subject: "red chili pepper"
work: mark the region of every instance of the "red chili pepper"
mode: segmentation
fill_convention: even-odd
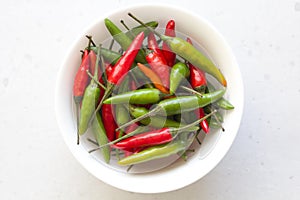
[[[139,51],[144,39],[144,32],[141,32],[141,33],[137,35],[120,59],[116,63],[107,77],[107,88],[105,92],[92,117],[92,120],[96,114],[100,109],[102,105],[104,100],[112,93],[114,87],[122,82],[121,79],[125,77],[131,67],[133,63],[135,58]]]
[[[157,53],[163,57],[164,57],[162,50],[161,51],[158,45],[157,41],[153,32],[151,32],[150,34],[149,32],[148,39],[148,48],[153,51]]]
[[[170,80],[169,76],[170,72],[170,69],[166,60],[162,52],[158,49],[158,45],[153,33],[150,33],[148,37],[148,44],[149,48],[153,51],[147,53],[146,55],[146,59],[149,64],[151,68],[160,78],[163,84],[166,88],[169,88]]]
[[[172,133],[171,133],[169,128],[164,128],[157,130],[143,133],[129,138],[123,140],[113,145],[117,148],[122,148],[120,149],[127,148],[135,148],[147,146],[151,146],[166,143],[172,141],[173,137]]]
[[[79,68],[77,72],[74,80],[73,89],[73,94],[75,103],[79,104],[81,102],[85,89],[86,88],[88,83],[89,77],[86,72],[87,69],[88,71],[90,64],[90,62],[89,55],[92,53],[87,50],[85,50],[83,54],[81,63]]]
[[[200,92],[203,92],[205,88],[207,83],[205,73],[201,70],[198,68],[197,68],[190,63],[188,63],[188,64],[190,71],[190,82],[193,89]],[[199,123],[200,125],[200,126],[205,133],[208,133],[209,131],[209,124],[207,120],[204,120]],[[195,110],[196,115],[200,115],[197,117],[201,118],[205,116],[205,113],[202,107],[197,110]],[[191,45],[192,43],[192,42],[190,38],[187,38],[187,43],[188,41]]]
[[[205,73],[200,69],[196,67],[190,63],[188,63],[188,64],[190,71],[190,81],[192,88],[200,92],[203,92],[205,88],[207,83]],[[192,40],[191,42],[190,38],[187,38],[187,43],[188,41],[191,45],[192,44]]]
[[[141,46],[144,39],[144,32],[141,32],[141,33],[137,35],[121,58],[120,58],[112,69],[110,76],[108,76],[108,82],[114,85],[116,85],[121,82],[120,80],[129,70],[134,61],[135,58],[140,49]]]
[[[209,124],[207,120],[204,120],[199,123],[200,125],[200,126],[205,133],[209,133]],[[195,114],[199,117],[197,118],[201,118],[205,117],[205,113],[203,108],[199,108],[198,110],[195,110]]]
[[[96,53],[94,51],[90,51],[90,57],[89,55],[90,61],[90,67],[89,69],[94,76],[95,70],[95,66],[97,65],[95,65],[97,57]],[[98,67],[98,81],[102,84],[104,84],[104,82],[102,78],[102,73],[100,67]],[[99,101],[101,100],[104,94],[105,90],[101,87],[100,88],[100,92]]]
[[[103,104],[101,112],[102,114],[102,118],[105,130],[106,130],[107,137],[109,141],[113,141],[115,138],[115,129],[118,127],[114,119],[113,112],[113,106],[109,104]]]
[[[106,75],[109,76],[110,76],[113,66],[111,64],[107,64],[105,65],[106,71]]]
[[[166,58],[168,65],[168,66],[172,67],[175,63],[176,54],[171,51],[171,50],[165,42],[163,42],[162,47],[163,53],[165,58]],[[165,33],[166,37],[167,36],[175,37],[176,36],[175,29],[175,21],[173,20],[169,20],[166,26]]]
[[[97,57],[96,53],[94,51],[90,51],[90,65],[89,70],[90,70],[92,75],[94,75],[95,71],[95,66],[97,65],[95,65]],[[98,70],[98,80],[100,80],[99,77],[101,77],[101,72],[99,67]]]

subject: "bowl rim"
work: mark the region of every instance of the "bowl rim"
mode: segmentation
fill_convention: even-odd
[[[213,158],[209,160],[210,163],[206,170],[200,173],[191,175],[185,179],[181,177],[180,181],[171,183],[162,179],[165,178],[170,178],[169,174],[165,177],[165,171],[160,172],[157,178],[150,177],[152,173],[148,174],[138,175],[121,173],[110,169],[104,166],[96,167],[95,162],[96,162],[91,156],[87,156],[86,153],[80,150],[77,145],[72,144],[68,139],[64,124],[64,120],[61,113],[61,101],[59,97],[61,90],[60,86],[63,80],[64,71],[64,67],[70,58],[71,57],[70,53],[77,45],[80,39],[85,32],[82,32],[69,48],[64,58],[63,63],[59,69],[57,76],[55,90],[55,108],[56,118],[59,128],[64,140],[72,154],[87,171],[105,183],[120,189],[127,191],[141,193],[162,193],[180,189],[189,185],[197,181],[202,178],[215,168],[229,150],[238,132],[242,116],[244,104],[244,88],[241,74],[237,62],[231,49],[224,38],[215,27],[204,18],[189,10],[175,5],[171,5],[163,3],[137,3],[139,4],[134,4],[124,7],[115,9],[108,12],[104,13],[93,22],[86,27],[84,31],[88,30],[95,26],[107,16],[111,16],[117,13],[124,12],[129,9],[138,9],[149,6],[174,10],[201,21],[209,28],[213,30],[218,38],[222,43],[223,48],[230,56],[230,60],[234,63],[236,72],[234,73],[238,74],[237,80],[239,85],[239,112],[235,113],[237,120],[235,123],[231,137],[226,140],[225,148],[215,150]],[[141,181],[147,181],[151,183],[160,182],[163,184],[149,186],[147,182],[144,187]],[[102,171],[98,171],[100,167]]]

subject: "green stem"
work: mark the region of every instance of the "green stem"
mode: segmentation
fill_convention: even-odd
[[[145,114],[141,116],[126,123],[118,127],[116,130],[117,131],[126,127],[141,120],[151,116],[154,116],[158,111],[159,113],[160,109],[161,108],[157,107],[155,108],[147,113],[148,114]]]
[[[105,65],[104,60],[102,55],[101,55],[100,59],[101,63],[100,61],[100,67],[104,75],[103,77],[104,79],[104,81],[107,85],[107,77]]]
[[[202,98],[203,96],[204,95],[194,90],[184,86],[180,86],[181,88],[185,90],[193,93],[197,95]]]
[[[97,56],[95,64],[95,70],[93,78],[91,81],[94,81],[92,82],[96,83],[95,79],[96,81],[98,78],[98,67],[100,59],[101,50],[101,46],[103,45],[100,44],[97,51]]]
[[[213,111],[205,116],[194,122],[185,126],[178,128],[173,129],[174,131],[179,132],[183,131],[187,129],[197,125],[198,124],[202,121],[206,119],[212,115],[216,112],[218,111],[216,110]]]
[[[147,28],[148,30],[152,32],[158,36],[159,36],[163,41],[165,37],[166,40],[166,36],[163,35],[158,32],[152,28],[148,26],[136,17],[131,13],[128,13],[128,15],[143,26]]]
[[[120,19],[120,23],[128,30],[131,35],[131,37],[132,35],[134,39],[135,37],[135,36],[129,28],[122,19],[121,21]]]
[[[96,79],[95,78],[89,71],[90,70],[86,70],[87,73],[90,78],[94,80],[94,82],[95,82],[101,87],[105,90],[106,90],[106,87],[102,84]]]
[[[215,118],[217,122],[220,126],[223,132],[225,132],[225,129],[222,125],[222,124],[216,115],[214,113],[214,118]]]
[[[114,87],[114,85],[108,82],[105,92],[100,102],[94,112],[90,120],[90,124],[92,122],[96,115],[96,114],[100,109],[102,105],[104,100],[112,94]]]
[[[90,138],[87,138],[87,142],[88,141],[93,144],[97,146],[99,146],[99,144],[95,141]]]
[[[114,41],[116,40],[112,39],[110,45],[109,46],[109,50],[111,50],[114,44]]]

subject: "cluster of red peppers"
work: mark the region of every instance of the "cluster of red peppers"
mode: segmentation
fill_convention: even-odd
[[[217,67],[197,49],[193,47],[190,38],[184,40],[176,37],[175,20],[169,20],[165,27],[165,33],[161,34],[155,31],[158,24],[155,20],[145,24],[130,14],[133,19],[137,20],[141,25],[123,33],[110,19],[105,19],[105,24],[108,30],[124,51],[122,54],[95,44],[89,35],[88,45],[83,52],[81,63],[74,80],[73,95],[77,110],[77,141],[79,145],[80,137],[91,127],[98,146],[89,152],[98,150],[102,152],[104,160],[108,163],[111,158],[111,151],[117,150],[120,165],[130,165],[168,156],[186,150],[202,129],[204,133],[209,133],[211,124],[221,128],[221,122],[219,108],[229,110],[235,108],[223,96],[226,90],[227,83],[223,75]],[[216,89],[206,80],[206,73],[212,75],[224,88]],[[182,139],[182,135],[189,135],[192,133],[194,137],[183,137],[188,139]],[[143,42],[147,37],[147,47],[143,46]],[[160,44],[156,36],[162,40],[162,44]]]

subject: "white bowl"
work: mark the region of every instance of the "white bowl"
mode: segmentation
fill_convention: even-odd
[[[144,193],[157,193],[166,192],[182,188],[200,179],[214,168],[227,153],[235,138],[240,124],[243,108],[243,85],[240,72],[234,56],[229,46],[219,32],[208,22],[204,19],[188,10],[168,5],[160,4],[155,4],[147,5],[143,4],[122,8],[101,17],[84,32],[80,36],[68,52],[58,74],[56,86],[55,99],[55,106],[57,121],[64,139],[66,143],[77,160],[92,174],[99,179],[108,184],[121,189],[133,192]],[[100,163],[89,154],[83,145],[76,145],[76,123],[73,118],[72,85],[75,74],[80,62],[78,51],[86,46],[86,41],[85,34],[92,34],[95,41],[102,41],[110,37],[103,20],[107,17],[113,21],[117,22],[123,18],[131,27],[137,24],[126,15],[130,11],[144,21],[157,20],[163,28],[169,19],[174,19],[176,23],[176,29],[180,32],[189,35],[193,40],[198,42],[206,51],[207,55],[216,63],[226,77],[228,85],[226,93],[226,97],[235,106],[234,110],[225,113],[223,126],[226,128],[226,132],[216,131],[206,136],[200,149],[186,162],[179,160],[167,167],[160,170],[149,173],[139,174],[131,174],[118,171]]]

